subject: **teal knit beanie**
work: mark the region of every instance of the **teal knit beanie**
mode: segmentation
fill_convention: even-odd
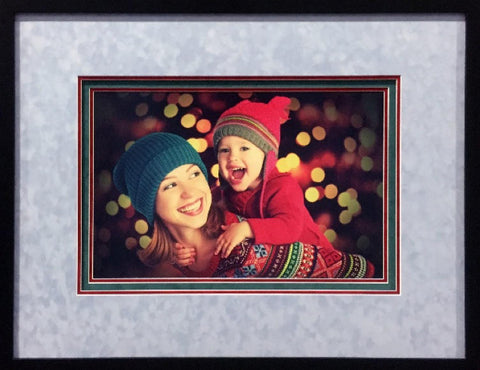
[[[181,165],[194,164],[198,166],[208,180],[208,172],[197,151],[184,139],[177,135],[169,133],[152,133],[138,140],[121,156],[113,171],[113,181],[118,190],[129,197],[135,209],[147,218],[148,224],[153,225],[156,195],[160,184],[167,174]]]

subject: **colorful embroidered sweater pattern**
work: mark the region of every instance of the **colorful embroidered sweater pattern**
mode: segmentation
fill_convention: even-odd
[[[330,248],[298,242],[280,245],[264,244],[255,244],[247,240],[233,249],[229,257],[222,259],[218,256],[213,256],[209,266],[205,271],[195,272],[186,268],[180,268],[186,277],[220,277],[243,278],[365,278],[374,277],[374,266],[362,256],[346,253]],[[226,223],[243,221],[241,217],[226,212]]]

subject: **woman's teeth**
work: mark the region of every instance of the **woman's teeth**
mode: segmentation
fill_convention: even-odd
[[[201,200],[200,199],[195,202],[191,204],[181,208],[179,208],[179,211],[183,213],[187,213],[196,211],[200,208],[201,204]]]

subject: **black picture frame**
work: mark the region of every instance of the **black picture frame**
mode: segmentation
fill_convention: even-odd
[[[295,14],[299,16],[315,14],[370,15],[394,14],[399,16],[407,14],[460,14],[465,16],[467,41],[466,70],[466,118],[465,135],[466,139],[465,156],[466,161],[465,180],[465,249],[466,313],[465,318],[466,338],[466,359],[455,360],[449,359],[298,359],[235,359],[236,365],[232,366],[232,359],[111,359],[13,360],[13,309],[14,305],[13,282],[15,277],[14,248],[2,248],[0,262],[4,276],[2,293],[3,311],[8,318],[2,328],[2,361],[10,368],[40,368],[46,366],[50,368],[83,368],[87,366],[104,366],[113,364],[118,368],[129,368],[134,365],[152,368],[160,365],[175,368],[198,364],[220,367],[237,367],[249,365],[271,366],[294,364],[309,368],[324,367],[339,368],[357,366],[364,368],[410,368],[414,366],[437,368],[478,368],[480,361],[478,348],[480,328],[478,317],[478,291],[479,273],[476,265],[479,258],[479,251],[474,243],[478,238],[479,217],[475,206],[469,206],[479,201],[474,197],[478,184],[477,146],[480,141],[477,120],[479,113],[479,82],[478,65],[480,65],[478,48],[480,29],[479,7],[475,2],[467,0],[455,1],[400,2],[364,1],[360,2],[338,1],[327,6],[319,2],[301,2],[273,7],[269,4],[261,4],[250,2],[238,3],[234,5],[216,3],[207,5],[202,2],[181,1],[160,7],[152,2],[133,5],[126,2],[115,3],[115,9],[109,4],[90,4],[82,5],[55,1],[45,4],[35,1],[6,2],[0,15],[1,43],[3,51],[0,76],[3,86],[0,103],[6,118],[2,127],[2,147],[4,151],[1,161],[5,174],[2,178],[3,197],[7,211],[2,220],[2,230],[12,245],[15,237],[14,209],[15,199],[15,128],[12,123],[15,119],[15,71],[14,52],[15,38],[14,25],[16,16],[23,13],[58,14],[150,14],[154,13],[221,14]]]

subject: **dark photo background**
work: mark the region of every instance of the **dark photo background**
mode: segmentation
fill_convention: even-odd
[[[217,184],[218,170],[212,146],[212,132],[214,124],[222,112],[245,98],[266,103],[275,95],[287,96],[292,100],[289,120],[282,125],[278,167],[280,171],[290,171],[305,193],[305,204],[318,226],[337,249],[363,255],[375,265],[376,277],[382,277],[383,259],[383,94],[378,92],[206,92],[156,91],[144,92],[111,91],[94,92],[94,278],[150,276],[151,271],[139,262],[135,252],[148,244],[150,231],[143,217],[133,209],[128,198],[118,192],[112,181],[112,170],[120,156],[135,140],[152,132],[162,131],[175,133],[187,139],[199,152],[209,171],[209,182],[212,187]]]

